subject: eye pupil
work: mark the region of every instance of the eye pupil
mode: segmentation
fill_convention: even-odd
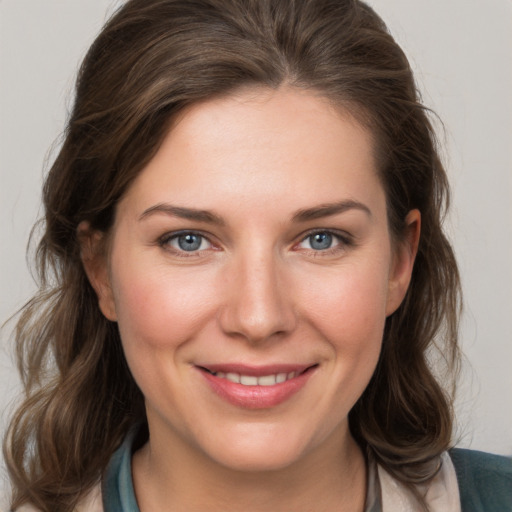
[[[178,237],[178,244],[180,248],[185,251],[193,251],[199,249],[201,245],[202,237],[198,235],[190,233]]]
[[[310,237],[310,243],[312,248],[317,250],[321,250],[330,248],[332,244],[332,235],[328,233],[316,233]]]

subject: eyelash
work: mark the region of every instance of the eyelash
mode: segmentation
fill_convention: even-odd
[[[333,238],[333,242],[337,242],[335,245],[322,250],[316,250],[312,248],[304,248],[314,257],[331,256],[336,255],[355,245],[353,238],[348,233],[330,229],[315,229],[304,234],[301,238],[301,240],[293,246],[296,247],[310,239],[316,235],[328,235]]]
[[[176,256],[185,258],[198,257],[205,251],[212,250],[216,250],[215,246],[208,236],[200,231],[188,230],[167,233],[158,239],[158,245],[164,249],[171,252]],[[292,248],[296,248],[300,245],[316,235],[324,234],[332,237],[337,242],[334,246],[323,249],[306,248],[303,250],[307,251],[315,257],[334,255],[347,249],[355,245],[352,237],[345,232],[329,229],[315,229],[302,234],[300,240]],[[208,248],[189,251],[172,247],[169,243],[187,235],[192,235],[202,238],[201,246],[205,240],[210,245]]]
[[[171,252],[176,256],[186,258],[197,257],[201,255],[204,251],[214,249],[214,245],[211,241],[208,236],[199,231],[189,230],[182,230],[182,231],[167,233],[158,239],[158,245],[164,249]],[[201,244],[205,241],[210,244],[210,248],[191,251],[181,250],[170,245],[171,242],[187,235],[191,235],[199,237],[202,239]]]

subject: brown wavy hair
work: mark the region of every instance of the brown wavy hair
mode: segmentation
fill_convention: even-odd
[[[13,489],[12,508],[28,502],[45,512],[71,511],[81,496],[98,481],[111,456],[131,426],[145,420],[144,402],[124,359],[118,329],[102,315],[81,263],[77,226],[86,220],[94,230],[110,231],[118,201],[157,150],[173,118],[188,105],[252,84],[274,88],[284,85],[313,90],[349,112],[372,131],[377,145],[377,164],[387,197],[389,224],[394,237],[399,242],[407,213],[416,207],[422,214],[422,232],[410,288],[400,308],[387,319],[381,356],[375,374],[349,416],[353,436],[389,472],[412,489],[415,483],[428,481],[436,472],[440,454],[449,447],[452,433],[452,389],[444,390],[434,376],[432,350],[439,349],[450,375],[456,374],[458,355],[457,337],[460,296],[458,270],[451,247],[441,228],[449,199],[449,190],[428,111],[421,104],[408,61],[382,21],[369,6],[356,0],[129,0],[108,21],[87,54],[78,74],[75,103],[66,128],[64,142],[44,184],[44,230],[36,256],[41,291],[21,310],[15,333],[18,363],[27,395],[12,419],[3,447]]]

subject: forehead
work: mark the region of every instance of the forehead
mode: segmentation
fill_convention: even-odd
[[[258,86],[240,88],[232,93],[209,100],[196,103],[184,110],[174,122],[171,129],[175,145],[182,144],[193,145],[196,150],[200,148],[215,154],[225,156],[238,150],[244,151],[252,146],[257,149],[252,143],[256,137],[261,142],[266,142],[265,151],[269,152],[309,140],[309,144],[301,148],[301,153],[309,154],[317,158],[325,145],[353,146],[359,157],[364,157],[368,152],[373,150],[374,142],[371,131],[365,127],[345,108],[336,105],[330,100],[314,90],[285,86],[275,89]]]
[[[285,206],[284,196],[292,196],[306,208],[308,203],[333,202],[343,199],[372,200],[372,196],[383,195],[376,172],[372,134],[349,114],[335,107],[327,99],[310,91],[284,87],[277,90],[258,88],[243,89],[233,94],[195,104],[187,109],[175,120],[156,155],[142,171],[126,195],[128,199],[136,201],[138,209],[150,207],[154,203],[178,200],[184,206],[214,208],[220,200],[232,200],[236,204],[274,204],[279,201]]]

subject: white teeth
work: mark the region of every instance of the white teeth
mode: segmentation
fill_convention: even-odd
[[[263,386],[271,386],[276,384],[276,375],[269,375],[267,376],[262,376],[257,379],[258,383],[258,385]]]
[[[255,377],[257,376],[242,375],[231,372],[226,373],[224,372],[216,372],[214,375],[219,378],[223,378],[229,381],[247,386],[272,386],[276,384],[282,383],[297,376],[297,372],[281,373]]]
[[[254,376],[250,376],[242,375],[240,377],[240,384],[248,386],[254,386],[258,384],[258,378]]]

